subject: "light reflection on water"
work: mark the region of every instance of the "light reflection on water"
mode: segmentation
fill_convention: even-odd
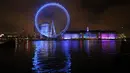
[[[85,43],[84,44],[86,49],[85,50],[88,55],[89,57],[90,55],[90,48],[89,50],[90,45],[90,41],[88,40],[87,40],[83,42]]]
[[[34,64],[33,70],[37,73],[46,73],[44,72],[49,73],[59,73],[57,72],[65,73],[70,73],[70,69],[71,65],[70,56],[68,45],[70,43],[67,43],[63,41],[61,42],[62,46],[62,54],[63,52],[62,56],[61,53],[57,50],[56,49],[56,41],[35,41],[34,43],[36,47],[35,50],[35,52],[33,60],[33,66]]]
[[[116,52],[116,44],[115,40],[102,40],[102,52],[105,53],[111,53],[111,54]]]
[[[72,58],[71,55],[71,49],[74,52],[78,52],[82,50],[84,50],[88,56],[92,56],[92,54],[96,52],[97,53],[103,53],[107,54],[112,53],[116,53],[116,49],[117,49],[116,45],[116,41],[114,40],[100,40],[102,41],[96,40],[64,40],[62,41],[35,41],[34,43],[35,47],[33,61],[33,67],[32,69],[37,73],[60,73],[58,72],[63,73],[71,73],[71,61],[72,63],[71,58]]]

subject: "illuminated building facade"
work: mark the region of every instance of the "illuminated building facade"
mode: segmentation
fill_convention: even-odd
[[[80,35],[75,33],[72,34],[68,33],[69,34],[65,34],[61,37],[64,39],[79,39],[80,37]]]
[[[45,23],[47,24],[41,24],[41,33],[45,35],[45,36],[49,36],[49,24]],[[42,36],[42,35],[41,34],[41,36]]]
[[[116,34],[112,33],[102,33],[101,35],[101,39],[116,39]]]
[[[53,20],[51,24],[47,23],[41,24],[41,31],[40,31],[43,35],[44,33],[44,36],[48,37],[54,37],[54,35],[56,35],[55,27],[53,22]],[[41,35],[40,35],[42,39],[43,36]]]
[[[117,39],[117,37],[118,37],[116,32],[114,31],[108,31],[94,30],[91,30],[87,31],[67,31],[63,36],[62,34],[62,39]]]

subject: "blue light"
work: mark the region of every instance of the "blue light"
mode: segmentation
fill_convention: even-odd
[[[77,49],[79,46],[79,41],[77,40],[73,40],[72,42],[71,40],[71,45],[73,49]]]
[[[95,34],[90,34],[90,38],[97,38],[97,35]]]
[[[62,57],[64,60],[60,60],[61,58],[60,56],[60,59],[58,59],[59,54],[55,54],[56,52],[56,41],[35,41],[34,44],[36,47],[35,46],[35,51],[33,59],[33,68],[32,68],[35,73],[72,73],[70,72],[71,70],[71,60],[70,60],[71,58],[69,50],[70,48],[69,49],[70,45],[69,46],[70,42],[71,41],[66,40],[68,41],[63,41],[62,45],[63,49],[61,50],[65,53],[64,54]],[[63,66],[64,64],[64,67],[57,68],[58,64],[59,66]]]
[[[71,34],[64,34],[63,39],[71,39]]]
[[[70,49],[70,42],[72,41],[68,40],[64,40],[66,41],[62,41],[62,48],[66,57],[65,63],[65,67],[62,69],[60,69],[66,73],[71,73],[71,56],[69,51]]]
[[[72,39],[79,39],[79,34],[72,34]]]
[[[46,4],[40,8],[37,12],[35,16],[35,26],[37,30],[41,35],[45,36],[40,30],[38,26],[38,17],[41,11],[45,8],[51,6],[55,6],[60,8],[64,11],[67,18],[67,23],[65,27],[60,33],[53,36],[53,37],[57,37],[57,36],[61,35],[68,29],[70,21],[70,17],[68,11],[61,5],[57,3],[49,3],[47,4]]]
[[[51,25],[51,27],[49,23],[47,23],[41,24],[41,28],[40,29],[42,34],[44,34],[44,36],[49,37],[55,36],[56,34],[54,23],[53,20]]]
[[[78,52],[79,52],[79,47],[80,47],[79,43],[80,45],[79,40],[73,40],[72,42],[71,40],[70,46],[71,44],[71,48],[73,48],[73,51]]]
[[[85,40],[84,42],[85,52],[89,55],[87,56],[91,56],[90,49],[90,40]]]
[[[63,37],[63,39],[79,39],[80,38],[80,34],[64,34]]]
[[[49,24],[45,23],[47,24],[42,24],[41,27],[41,33],[48,37],[49,37],[49,32],[50,34],[49,29]]]
[[[35,51],[33,59],[33,66],[34,64],[33,70],[37,72],[35,73],[41,73],[48,72],[48,70],[43,70],[43,68],[47,65],[44,64],[44,60],[45,62],[48,58],[49,54],[48,47],[49,49],[48,45],[49,45],[48,41],[35,41],[34,43],[35,47]]]
[[[95,34],[87,32],[87,33],[84,34],[84,38],[93,38],[91,39],[96,38],[97,38],[97,34]]]

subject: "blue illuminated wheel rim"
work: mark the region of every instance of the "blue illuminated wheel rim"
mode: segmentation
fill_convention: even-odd
[[[55,6],[63,10],[67,18],[67,22],[65,28],[59,33],[53,36],[52,38],[55,38],[63,34],[64,33],[65,33],[69,26],[70,22],[70,17],[68,12],[63,6],[58,3],[50,3],[43,5],[37,12],[35,16],[35,26],[37,30],[41,35],[45,36],[42,32],[41,34],[40,28],[38,26],[38,17],[41,11],[45,8],[51,6]]]

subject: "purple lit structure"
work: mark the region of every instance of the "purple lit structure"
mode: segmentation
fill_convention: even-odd
[[[65,34],[61,37],[63,37],[63,39],[79,39],[80,38],[80,34]]]
[[[116,34],[110,33],[102,33],[101,35],[101,39],[116,39]]]
[[[116,39],[117,37],[116,33],[111,31],[101,31],[89,30],[89,32],[87,31],[81,32],[77,32],[75,31],[74,33],[70,32],[66,32],[66,33],[62,35],[62,39]]]

